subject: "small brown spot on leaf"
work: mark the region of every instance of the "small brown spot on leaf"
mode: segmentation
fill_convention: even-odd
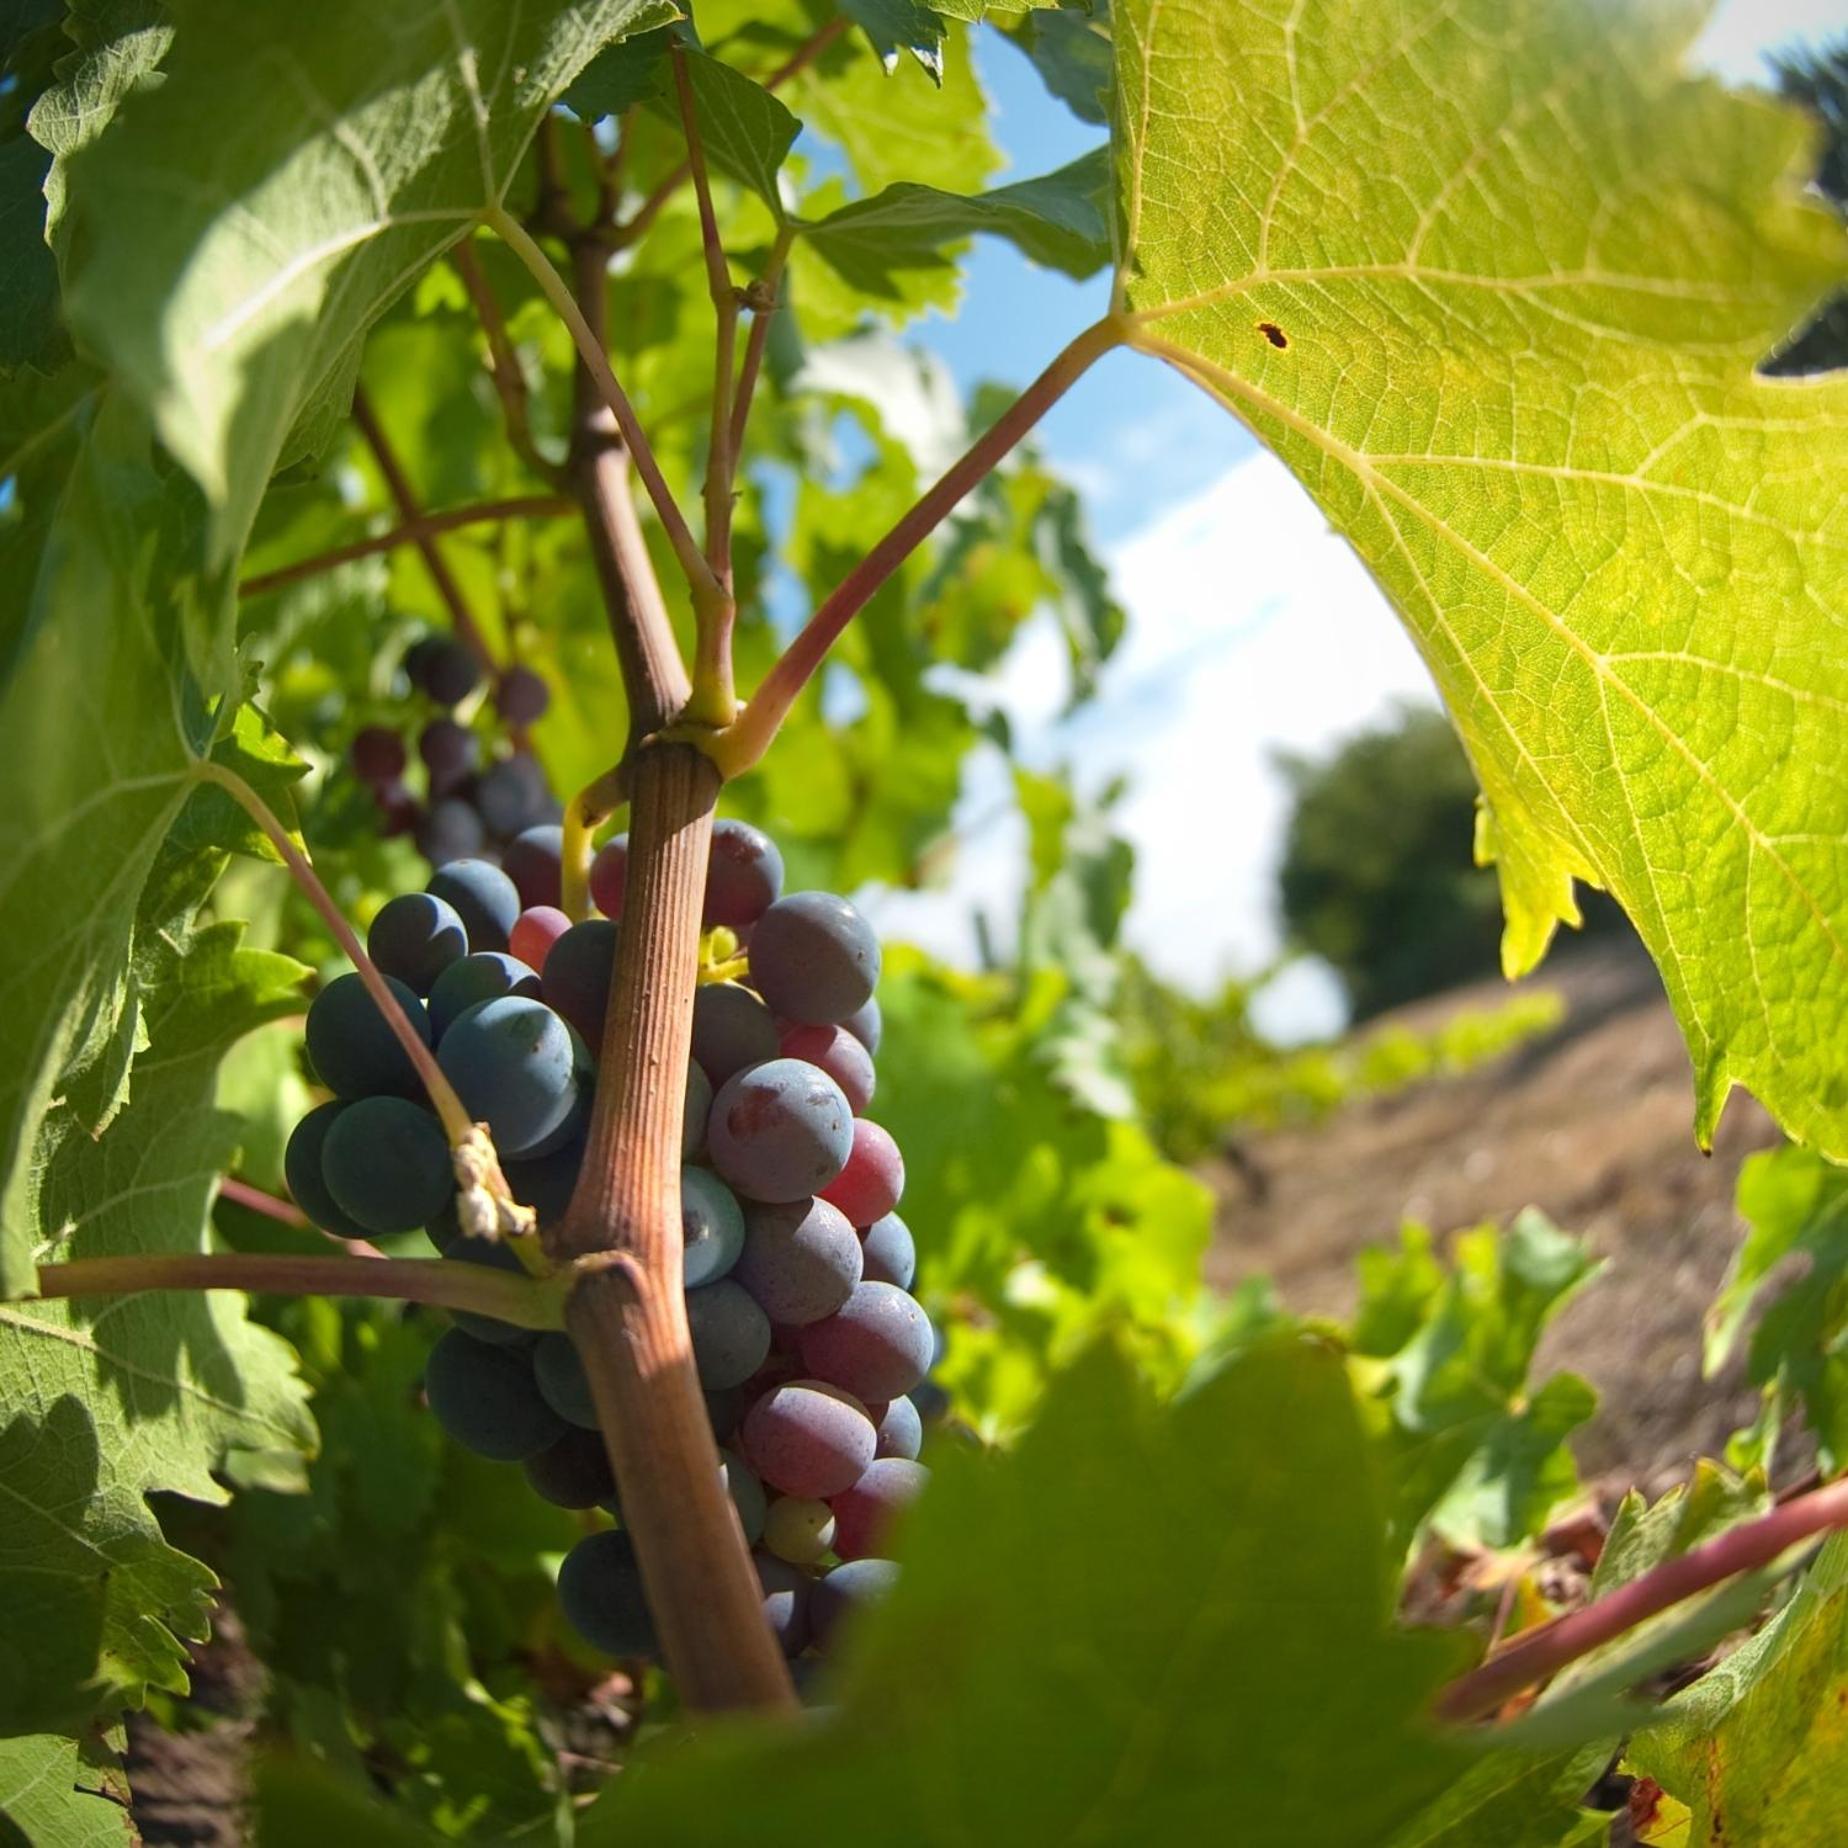
[[[1274,347],[1281,350],[1287,348],[1289,341],[1283,330],[1275,322],[1263,321],[1258,324],[1258,329]]]

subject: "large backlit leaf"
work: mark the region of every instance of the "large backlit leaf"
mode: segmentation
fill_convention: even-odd
[[[805,1843],[823,1819],[877,1815],[877,1839],[896,1848],[954,1841],[1061,1844],[1380,1842],[1464,1771],[1469,1755],[1429,1732],[1421,1711],[1457,1654],[1453,1639],[1392,1632],[1385,1607],[1385,1538],[1359,1423],[1338,1357],[1308,1345],[1266,1345],[1172,1408],[1152,1403],[1116,1363],[1096,1357],[1059,1383],[1034,1431],[1005,1458],[945,1446],[930,1487],[898,1541],[902,1581],[841,1663],[832,1708],[796,1727],[716,1729],[631,1766],[579,1834],[586,1846],[632,1841]],[[822,1822],[825,1839],[848,1839],[849,1829]]]
[[[1441,685],[1486,793],[1480,843],[1502,868],[1510,972],[1533,965],[1585,879],[1617,894],[1658,960],[1697,1069],[1699,1135],[1708,1138],[1731,1085],[1745,1083],[1796,1134],[1848,1155],[1848,1085],[1839,1054],[1848,1013],[1848,497],[1848,380],[1770,381],[1752,371],[1844,269],[1841,229],[1801,196],[1808,132],[1795,112],[1681,78],[1678,59],[1707,11],[1697,0],[1345,0],[1313,8],[1228,6],[1212,0],[1125,0],[1114,9],[1120,296],[1133,339],[1195,377],[1282,455],[1388,590]]]
[[[176,30],[159,86],[130,98],[112,127],[68,162],[66,300],[74,325],[153,409],[162,439],[202,484],[220,515],[220,550],[232,550],[301,416],[351,358],[355,340],[426,264],[502,197],[542,110],[607,40],[672,18],[669,0],[567,0],[514,8],[489,0],[429,0],[384,8],[367,0],[223,7],[208,0],[174,0]],[[235,133],[221,113],[230,96],[238,99]]]

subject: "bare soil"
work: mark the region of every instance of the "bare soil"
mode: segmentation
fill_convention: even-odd
[[[1713,1454],[1756,1407],[1736,1367],[1712,1381],[1701,1378],[1701,1318],[1743,1233],[1732,1200],[1741,1161],[1780,1140],[1766,1113],[1740,1092],[1728,1104],[1711,1157],[1695,1146],[1690,1063],[1652,964],[1632,938],[1564,947],[1525,986],[1555,990],[1566,1004],[1560,1027],[1471,1072],[1350,1105],[1319,1125],[1240,1137],[1231,1158],[1205,1167],[1220,1202],[1208,1278],[1222,1287],[1267,1272],[1290,1308],[1339,1316],[1354,1306],[1353,1256],[1367,1244],[1393,1241],[1403,1217],[1443,1231],[1509,1218],[1530,1203],[1589,1239],[1608,1269],[1559,1315],[1542,1346],[1538,1374],[1568,1366],[1586,1375],[1604,1396],[1599,1414],[1575,1444],[1585,1476],[1605,1484],[1636,1481],[1656,1491],[1682,1476],[1696,1454]],[[1388,1019],[1426,1031],[1453,1013],[1504,1004],[1508,986],[1486,981],[1399,1010]]]

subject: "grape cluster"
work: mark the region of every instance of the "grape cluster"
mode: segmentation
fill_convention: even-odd
[[[446,636],[427,634],[411,645],[401,665],[413,691],[439,710],[420,726],[415,749],[425,772],[423,798],[405,781],[411,753],[401,730],[372,723],[357,731],[349,748],[349,764],[373,794],[386,835],[409,834],[432,865],[493,853],[529,828],[556,823],[561,812],[538,759],[523,747],[518,734],[545,714],[551,696],[545,681],[534,670],[516,664],[499,672],[487,704],[512,735],[504,752],[484,754],[483,733],[456,715],[480,693],[483,675],[474,655],[461,642]]]
[[[896,1570],[880,1551],[892,1517],[926,1481],[919,1457],[936,1335],[911,1293],[916,1251],[899,1207],[905,1166],[892,1136],[865,1114],[875,1094],[880,947],[865,920],[846,900],[816,891],[782,896],[782,856],[757,828],[720,821],[713,833],[704,904],[708,976],[696,992],[683,1128],[682,1212],[686,1314],[726,1486],[753,1555],[770,1624],[791,1658],[825,1646],[844,1616],[886,1590]],[[473,1118],[489,1123],[511,1190],[548,1226],[565,1213],[581,1167],[626,881],[626,839],[602,847],[588,874],[598,915],[572,925],[560,908],[558,830],[538,828],[510,842],[502,867],[467,858],[439,867],[423,892],[392,898],[373,919],[367,947]],[[484,1457],[519,1464],[534,1491],[563,1508],[607,1510],[619,1525],[586,1536],[565,1559],[558,1584],[564,1614],[589,1643],[618,1656],[653,1654],[654,1632],[579,1353],[570,1340],[459,1312],[430,1355],[424,1387],[430,1409],[451,1438]],[[355,975],[340,976],[316,997],[306,1024],[309,1059],[335,1098],[305,1116],[288,1145],[287,1178],[299,1204],[325,1230],[352,1238],[425,1227],[445,1259],[518,1268],[510,1247],[461,1234],[443,1135],[402,1052]]]

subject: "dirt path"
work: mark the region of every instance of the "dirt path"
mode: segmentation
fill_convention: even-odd
[[[1476,1071],[1349,1107],[1318,1127],[1251,1136],[1240,1143],[1254,1174],[1230,1162],[1210,1164],[1206,1174],[1221,1200],[1209,1278],[1224,1286],[1255,1272],[1270,1273],[1291,1308],[1339,1315],[1353,1306],[1352,1256],[1364,1245],[1391,1239],[1402,1216],[1445,1230],[1508,1217],[1530,1203],[1590,1239],[1609,1269],[1560,1315],[1543,1348],[1540,1371],[1571,1365],[1605,1395],[1599,1414],[1577,1445],[1584,1474],[1664,1485],[1751,1415],[1754,1398],[1735,1373],[1710,1382],[1700,1378],[1700,1320],[1740,1237],[1731,1199],[1742,1159],[1778,1139],[1767,1116],[1738,1092],[1728,1106],[1711,1158],[1693,1143],[1689,1061],[1652,966],[1634,943],[1603,943],[1560,952],[1529,985],[1557,990],[1567,1004],[1560,1028]],[[1510,990],[1488,982],[1401,1010],[1390,1018],[1422,1030],[1461,1008],[1498,1005]]]

